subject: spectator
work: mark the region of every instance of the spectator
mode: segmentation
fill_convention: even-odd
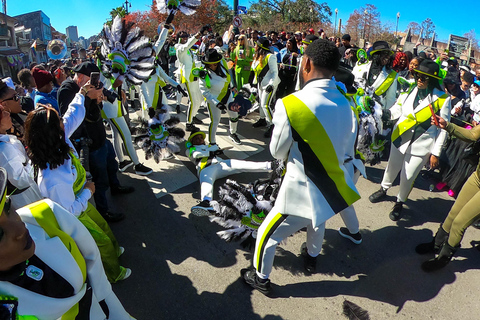
[[[37,91],[34,102],[36,108],[38,103],[43,104],[49,104],[59,113],[59,108],[56,96],[53,96],[51,93],[53,89],[53,77],[51,73],[47,71],[36,68],[33,68],[32,74],[35,80],[37,87]]]

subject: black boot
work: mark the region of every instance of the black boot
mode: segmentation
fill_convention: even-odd
[[[426,272],[432,272],[440,269],[445,267],[451,260],[456,251],[457,251],[458,247],[453,247],[448,244],[446,241],[440,251],[439,255],[435,258],[424,262],[421,266],[422,270]]]
[[[416,246],[415,250],[418,254],[422,254],[433,253],[438,254],[441,248],[444,243],[448,238],[449,234],[443,229],[442,225],[441,225],[438,230],[432,241],[428,243],[422,243]]]

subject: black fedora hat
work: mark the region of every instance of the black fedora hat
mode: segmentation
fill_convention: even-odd
[[[267,51],[270,51],[269,46],[270,48],[270,42],[267,38],[263,37],[262,37],[257,40],[257,45],[261,48]]]
[[[202,59],[202,63],[207,64],[213,64],[217,63],[221,61],[223,57],[222,56],[216,49],[213,48],[209,48],[205,53],[205,54]]]
[[[355,94],[358,90],[353,86],[355,77],[351,71],[344,67],[340,66],[337,70],[335,74],[335,80],[344,84],[347,90],[346,94]]]
[[[385,41],[376,41],[372,46],[372,51],[371,49],[370,55],[372,55],[377,52],[383,51],[387,51],[391,53],[392,54],[394,53],[390,48],[389,44]]]
[[[318,36],[312,35],[307,35],[303,41],[302,39],[302,43],[309,45],[310,44],[314,41],[320,38],[316,37]]]
[[[439,65],[435,62],[431,60],[427,59],[423,61],[422,61],[419,66],[413,71],[424,74],[440,80],[441,78],[439,75]]]

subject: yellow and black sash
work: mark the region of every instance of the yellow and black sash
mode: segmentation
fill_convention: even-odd
[[[380,96],[386,92],[391,86],[394,82],[397,74],[397,72],[392,70],[390,73],[381,85],[375,90],[375,94],[378,96]]]
[[[303,159],[305,173],[312,181],[322,193],[332,209],[336,214],[360,199],[358,192],[348,184],[345,178],[345,173],[340,166],[334,146],[328,134],[319,120],[303,101],[292,94],[282,99],[291,125],[293,138],[297,143]]]
[[[406,119],[401,122],[397,124],[392,133],[392,141],[395,147],[399,148],[406,143],[410,144],[416,140],[430,128],[431,124],[431,115],[430,105],[428,105],[418,111],[414,114],[409,114]],[[448,97],[448,94],[444,94],[432,103],[431,104],[434,110],[434,114],[438,114],[445,101]]]
[[[263,80],[263,79],[269,70],[269,66],[268,61],[269,57],[273,54],[267,54],[263,60],[258,64],[256,66],[253,70],[257,78],[257,83],[260,84]]]

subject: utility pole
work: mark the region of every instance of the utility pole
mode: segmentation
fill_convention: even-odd
[[[234,0],[233,3],[234,16],[237,16],[238,14],[238,0]]]

